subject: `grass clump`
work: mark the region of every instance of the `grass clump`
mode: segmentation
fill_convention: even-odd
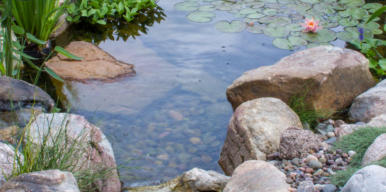
[[[300,119],[303,124],[307,124],[309,125],[312,130],[316,127],[320,120],[324,119],[328,119],[333,113],[326,110],[315,110],[310,106],[305,101],[307,95],[307,91],[305,94],[292,96],[289,101],[289,105],[292,110],[298,115]]]
[[[386,133],[386,128],[373,128],[370,127],[366,128],[362,128],[358,130],[353,132],[353,133],[342,137],[339,141],[335,143],[334,148],[343,150],[343,151],[347,152],[351,150],[355,151],[356,153],[352,158],[346,170],[339,171],[334,175],[330,178],[332,183],[339,186],[343,186],[356,171],[364,167],[361,164],[363,157],[367,149],[380,134]],[[386,167],[386,158],[379,161],[371,163],[372,164],[378,165]]]
[[[88,143],[84,140],[83,135],[81,132],[77,138],[70,137],[67,133],[67,124],[63,121],[58,131],[51,131],[51,126],[52,118],[49,123],[48,131],[38,136],[40,140],[38,141],[31,136],[30,129],[34,118],[32,118],[23,131],[18,142],[16,149],[15,158],[12,175],[8,179],[21,175],[21,174],[44,170],[57,169],[73,173],[73,174],[77,181],[79,189],[84,192],[100,191],[100,186],[97,184],[99,180],[110,177],[116,167],[107,167],[103,165],[98,165],[92,168],[80,170],[79,168],[88,163],[84,157],[84,154],[87,153]]]

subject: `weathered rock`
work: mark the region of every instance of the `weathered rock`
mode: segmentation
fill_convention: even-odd
[[[300,182],[300,183],[298,187],[297,192],[314,192],[316,191],[314,186],[313,182],[309,180],[307,180]]]
[[[225,187],[224,192],[253,192],[251,191],[260,192],[287,192],[290,186],[285,182],[286,178],[284,174],[273,165],[264,161],[258,160],[250,160],[245,162],[236,168],[231,178]]]
[[[80,190],[78,189],[77,182],[71,172],[65,172],[58,170],[47,170],[45,171],[34,172],[23,174],[8,181],[0,188],[0,192],[79,192]]]
[[[40,88],[21,80],[18,80],[3,76],[0,79],[0,111],[4,112],[5,111],[13,111],[17,110],[21,108],[30,108],[34,107],[36,108],[40,107],[46,110],[50,110],[55,104],[52,98]]]
[[[346,124],[342,124],[338,127],[335,130],[335,134],[340,137],[346,135],[350,134],[356,130],[367,127],[371,127],[376,128],[386,127],[386,114],[382,114],[373,118],[367,123]]]
[[[368,148],[365,153],[362,160],[362,165],[367,165],[371,163],[371,162],[378,161],[386,157],[386,134],[382,134],[378,136],[374,141]]]
[[[274,65],[261,67],[247,72],[237,79],[227,88],[227,97],[235,110],[242,102],[262,97],[276,97],[288,103],[291,97],[301,96],[305,96],[305,103],[314,109],[332,112],[349,106],[354,98],[375,84],[371,74],[368,69],[369,61],[360,53],[352,50],[329,46],[321,46],[300,51],[295,53],[282,59]]]
[[[80,81],[93,80],[110,80],[118,77],[134,75],[135,73],[133,65],[122,62],[117,60],[112,56],[102,50],[96,46],[90,43],[81,41],[76,41],[70,43],[65,49],[71,53],[75,55],[84,58],[80,61],[71,60],[60,54],[54,57],[47,62],[46,65],[62,78],[66,80],[76,80]]]
[[[345,185],[342,190],[342,192],[382,192],[386,191],[386,168],[376,165],[371,165],[363,168],[359,170],[352,176],[351,177]]]
[[[222,191],[229,179],[230,178],[214,171],[208,171],[196,168],[195,168],[183,174],[182,179],[182,180],[184,184],[189,186],[189,188],[193,191],[218,191],[218,192]]]
[[[305,130],[294,127],[292,127],[287,129],[281,134],[279,152],[280,150],[280,156],[283,160],[284,159],[303,158],[304,157],[312,151],[318,151],[319,149],[322,145],[322,139],[311,131],[309,130]]]
[[[19,127],[15,126],[11,126],[4,128],[0,128],[0,140],[2,141],[6,141],[10,143],[15,143],[15,137],[18,131],[19,131]]]
[[[72,114],[60,113],[49,114],[45,113],[37,116],[35,120],[30,127],[30,136],[34,144],[41,145],[43,141],[43,136],[50,134],[54,138],[62,131],[66,130],[66,135],[68,139],[79,144],[79,151],[81,152],[79,156],[74,156],[74,158],[79,159],[78,170],[88,170],[97,171],[103,169],[111,170],[111,172],[102,180],[97,184],[102,192],[119,192],[121,189],[121,184],[117,173],[115,159],[111,145],[99,128],[90,123],[82,116]]]
[[[386,80],[383,80],[374,87],[368,90],[357,97],[355,99],[350,109],[349,114],[350,118],[354,121],[357,121],[368,122],[373,118],[381,114],[386,114]]]
[[[0,141],[0,186],[2,186],[5,182],[6,180],[4,179],[12,174],[14,159],[15,161],[15,151],[13,147],[7,144],[1,143]],[[19,156],[22,160],[24,158],[19,154]]]
[[[210,191],[221,192],[230,178],[214,171],[208,171],[197,168],[194,168],[184,173],[182,176],[180,176],[175,178],[165,183],[155,186],[150,186],[130,188],[128,191],[133,192],[205,192]]]
[[[225,142],[221,152],[219,163],[226,175],[231,175],[235,168],[246,160],[266,160],[266,155],[279,151],[280,136],[284,130],[290,127],[302,127],[299,117],[283,102],[279,99],[273,98],[259,98],[244,103],[237,108],[230,121]]]

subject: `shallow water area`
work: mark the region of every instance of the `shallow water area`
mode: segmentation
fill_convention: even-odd
[[[216,16],[212,21],[205,23],[197,23],[188,21],[186,12],[176,10],[174,5],[182,0],[160,0],[158,4],[166,16],[164,20],[148,28],[146,33],[141,33],[135,37],[107,39],[99,43],[98,46],[120,60],[134,65],[137,73],[135,77],[121,78],[111,82],[102,82],[94,81],[85,83],[73,82],[67,82],[58,88],[63,101],[71,108],[71,112],[83,115],[91,122],[102,128],[104,132],[113,146],[121,178],[126,186],[136,186],[154,183],[172,178],[194,167],[213,170],[221,172],[217,162],[227,130],[227,126],[232,113],[232,109],[225,96],[226,88],[245,71],[266,65],[271,65],[283,57],[294,52],[280,49],[271,44],[274,38],[261,34],[252,33],[246,30],[235,33],[226,33],[216,30],[215,23],[222,20],[231,20],[235,17],[227,12],[217,11]],[[331,43],[343,47],[345,42],[338,40]]]

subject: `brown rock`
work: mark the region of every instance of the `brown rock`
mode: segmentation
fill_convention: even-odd
[[[261,67],[247,72],[237,79],[227,88],[227,97],[235,110],[242,102],[262,97],[276,97],[288,103],[291,97],[296,96],[306,96],[305,102],[314,109],[319,110],[325,110],[331,112],[344,108],[350,105],[355,97],[374,85],[375,83],[368,68],[369,62],[363,55],[358,52],[352,50],[329,46],[321,46],[300,51],[295,53],[282,59],[274,65]]]
[[[226,175],[230,175],[237,166],[247,160],[266,160],[266,156],[279,150],[280,138],[282,132],[290,126],[302,127],[299,117],[283,102],[281,100],[274,98],[259,98],[244,103],[237,108],[230,121],[225,142],[221,152],[219,163]]]
[[[117,60],[112,56],[91,43],[80,41],[76,41],[70,43],[65,49],[71,53],[75,55],[84,58],[80,61],[72,60],[60,54],[54,57],[47,62],[46,65],[62,78],[66,80],[76,80],[80,81],[91,80],[110,80],[117,77],[134,75],[135,73],[133,65],[122,62]]]
[[[284,159],[302,158],[306,156],[310,151],[318,151],[319,149],[322,145],[322,139],[317,135],[312,132],[312,131],[300,129],[295,127],[293,127],[286,129],[282,134],[280,140],[280,145],[279,149],[281,158]]]
[[[0,140],[6,141],[10,143],[14,143],[15,142],[14,135],[15,137],[19,129],[19,127],[15,126],[9,126],[11,127],[1,128],[0,131]]]
[[[256,160],[249,160],[237,167],[228,183],[227,183],[225,187],[224,192],[287,192],[290,187],[286,182],[286,176],[279,170],[273,165],[264,161]]]

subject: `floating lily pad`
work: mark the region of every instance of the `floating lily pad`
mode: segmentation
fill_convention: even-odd
[[[281,49],[286,49],[290,50],[292,49],[291,42],[290,44],[289,40],[282,38],[276,38],[275,40],[274,38],[273,45]]]
[[[264,3],[262,2],[256,2],[252,4],[251,3],[251,7],[255,9],[260,8],[264,6]]]
[[[217,10],[224,11],[228,11],[232,10],[232,7],[225,5],[217,5],[216,8]]]
[[[264,14],[268,16],[272,16],[277,14],[277,10],[275,9],[265,9],[263,12]]]
[[[302,2],[307,3],[314,4],[319,2],[319,0],[301,0]]]
[[[198,9],[199,5],[199,4],[200,3],[191,1],[188,1],[184,2],[176,3],[174,6],[175,9],[181,11],[194,11]]]
[[[271,3],[277,3],[277,1],[275,0],[261,0],[262,2]]]
[[[220,31],[223,32],[230,33],[234,33],[243,31],[245,29],[246,25],[245,23],[237,20],[230,22],[223,20],[225,21],[220,21],[215,24],[215,28]]]
[[[214,11],[215,9],[216,8],[212,5],[204,5],[200,7],[199,6],[199,11]]]
[[[365,4],[365,1],[363,0],[340,0],[340,3],[345,5],[349,7],[358,7]]]
[[[302,31],[303,29],[302,25],[299,23],[291,23],[293,24],[289,24],[285,26],[289,31]]]
[[[332,45],[328,43],[312,43],[310,44],[309,45],[308,43],[307,48],[311,48],[325,45]]]
[[[212,12],[204,11],[196,11],[191,13],[186,17],[190,20],[194,22],[203,23],[210,22],[215,16],[216,15]]]
[[[374,13],[376,10],[380,9],[383,5],[379,3],[367,3],[361,8],[367,9],[370,13]]]
[[[339,23],[341,25],[346,27],[355,26],[359,24],[358,20],[356,20],[348,18],[344,18],[340,20]]]
[[[248,13],[247,18],[253,19],[256,19],[264,17],[265,15],[258,13],[251,13],[253,14],[249,14]]]
[[[263,33],[263,29],[265,28],[265,25],[254,25],[252,26],[248,26],[247,29],[248,32],[259,34],[259,33]]]
[[[258,9],[249,8],[245,8],[241,10],[240,9],[240,14],[246,15],[250,14],[257,13]]]
[[[284,37],[288,36],[288,35],[290,32],[287,28],[283,27],[268,27],[264,29],[264,34],[271,37]]]
[[[316,32],[318,33],[303,33],[302,37],[306,40],[312,42],[316,42],[321,43],[325,42],[326,43],[332,41],[336,39],[336,35],[335,32],[332,31],[327,29],[322,29],[318,31]]]
[[[307,41],[300,37],[292,36],[291,35],[288,39],[290,43],[293,47],[299,46],[303,46],[307,45]]]

